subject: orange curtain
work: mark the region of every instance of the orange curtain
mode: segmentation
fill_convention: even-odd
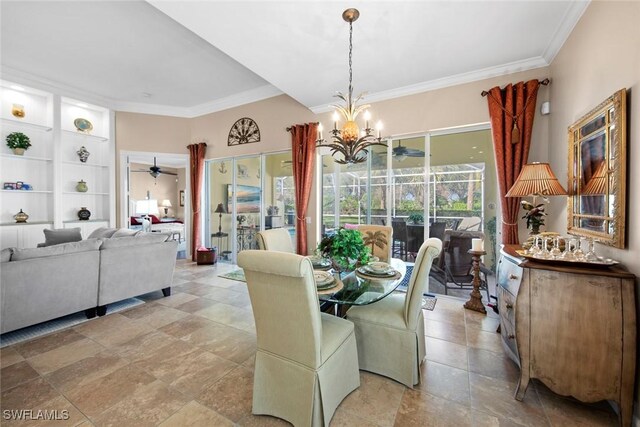
[[[317,132],[318,123],[308,123],[310,124],[295,125],[290,128],[292,139],[292,149],[293,177],[295,189],[296,219],[296,250],[299,255],[307,255],[307,225],[305,220],[312,184],[316,148]]]
[[[527,163],[531,140],[538,88],[540,84],[538,80],[531,80],[525,83],[521,82],[514,85],[510,84],[503,89],[495,87],[490,90],[487,97],[491,122],[502,212],[502,241],[506,244],[519,244],[518,226],[520,198],[504,197],[517,178],[523,166]]]
[[[201,196],[204,171],[204,161],[207,144],[203,142],[202,143],[192,144],[187,146],[188,150],[189,148],[191,173],[190,177],[191,191],[192,225],[192,243],[191,247],[192,253],[192,261],[197,261],[197,249],[202,245],[200,225],[201,207]]]

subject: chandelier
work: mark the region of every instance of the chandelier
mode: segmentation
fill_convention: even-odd
[[[343,12],[342,16],[345,21],[349,23],[349,83],[347,96],[339,91],[335,96],[343,101],[346,105],[331,105],[335,110],[333,114],[334,127],[331,133],[332,142],[326,142],[322,135],[323,129],[320,123],[318,127],[318,134],[317,147],[329,147],[335,162],[340,164],[359,163],[366,161],[369,147],[375,145],[388,146],[381,139],[382,125],[379,121],[376,125],[377,136],[374,136],[374,130],[370,126],[371,114],[367,109],[371,106],[367,104],[357,105],[363,98],[364,93],[353,98],[352,75],[352,53],[353,49],[352,42],[353,29],[351,24],[358,19],[360,14],[356,8],[349,8]],[[355,120],[361,112],[365,122],[364,129],[361,130]],[[345,124],[338,130],[338,122],[341,115]],[[342,154],[342,158],[334,158],[337,153]]]

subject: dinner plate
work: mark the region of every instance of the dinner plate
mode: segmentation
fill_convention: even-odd
[[[388,264],[384,262],[376,261],[378,262],[371,262],[365,266],[369,269],[369,270],[375,273],[379,273],[382,274],[390,270],[391,266]]]
[[[78,131],[86,133],[89,133],[92,129],[93,131],[93,126],[91,122],[89,120],[82,118],[77,118],[74,120],[74,124]]]
[[[381,271],[374,271],[366,265],[358,268],[358,272],[365,275],[377,277],[392,277],[396,275],[397,271],[391,267],[388,270],[380,272]]]
[[[330,273],[323,271],[314,271],[314,278],[318,289],[326,288],[331,286],[335,280],[335,279]]]

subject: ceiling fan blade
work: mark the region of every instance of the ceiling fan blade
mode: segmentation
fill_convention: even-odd
[[[140,172],[149,173],[149,170],[132,170],[129,172],[138,172],[138,173]]]
[[[162,174],[169,175],[177,176],[177,173],[170,172],[160,171],[162,170],[158,171],[158,173]]]
[[[423,157],[425,156],[425,152],[420,150],[414,149],[406,149],[405,155],[411,157]]]

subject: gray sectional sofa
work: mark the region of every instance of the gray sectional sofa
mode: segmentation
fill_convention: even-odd
[[[39,248],[17,249],[3,249],[0,258],[0,334],[80,311],[85,310],[88,317],[105,314],[107,304],[161,289],[165,296],[169,295],[175,263],[178,243],[169,239],[169,235],[161,233],[139,233],[125,237],[101,238],[90,238],[86,240]]]

